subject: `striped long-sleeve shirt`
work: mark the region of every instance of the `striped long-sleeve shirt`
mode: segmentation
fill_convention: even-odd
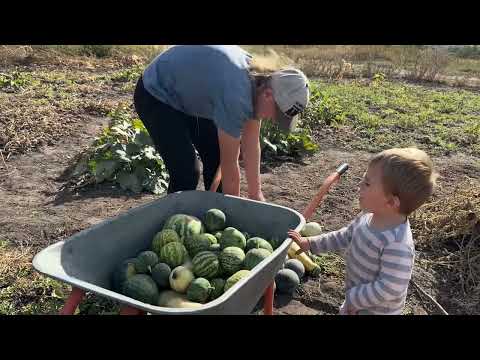
[[[356,309],[365,310],[374,314],[401,314],[404,308],[407,291],[412,272],[415,252],[409,221],[384,231],[378,231],[369,226],[372,214],[368,213],[360,215],[347,226],[339,230],[307,238],[310,243],[311,252],[315,254],[346,248],[346,296],[344,305],[352,306]]]

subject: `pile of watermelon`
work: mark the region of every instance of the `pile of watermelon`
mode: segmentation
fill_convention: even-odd
[[[113,272],[113,290],[142,302],[158,306],[194,308],[216,299],[243,278],[249,275],[251,270],[270,255],[281,243],[274,239],[269,241],[257,236],[252,237],[236,228],[226,226],[227,221],[225,213],[218,209],[210,209],[204,214],[203,221],[194,216],[186,214],[176,214],[167,219],[161,231],[156,234],[152,240],[150,249],[139,253],[136,257],[123,261]],[[276,281],[279,289],[292,288],[292,284],[283,286],[291,280],[287,276],[287,280],[280,279]]]
[[[281,270],[276,274],[275,281],[275,285],[276,291],[281,292],[279,293],[293,294],[299,285],[303,276],[305,275],[305,268],[301,261],[297,259],[288,259],[288,256]]]

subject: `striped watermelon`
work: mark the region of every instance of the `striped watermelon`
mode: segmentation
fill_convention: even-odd
[[[137,257],[137,259],[143,263],[145,265],[148,272],[151,272],[151,269],[157,264],[159,260],[157,255],[155,252],[146,250],[140,253]]]
[[[113,277],[112,281],[113,289],[118,292],[120,292],[125,281],[130,278],[137,274],[135,267],[135,263],[136,259],[127,259],[116,267],[113,273]]]
[[[207,301],[213,288],[208,280],[204,278],[200,277],[193,280],[190,284],[187,290],[187,299],[193,302],[204,303]]]
[[[216,243],[218,244],[214,244],[210,245],[209,249],[208,250],[218,254],[220,253],[221,249],[221,248],[220,244]]]
[[[184,245],[178,242],[170,242],[161,248],[160,253],[160,262],[166,263],[168,265],[172,268],[174,268],[184,263],[187,257],[187,251]]]
[[[169,287],[169,276],[171,272],[171,269],[167,264],[163,263],[159,263],[153,267],[151,273],[152,278],[156,283],[159,288],[165,288]]]
[[[245,251],[247,252],[252,249],[255,248],[262,248],[267,250],[273,253],[273,249],[271,244],[266,240],[262,238],[258,237],[253,237],[249,239],[248,238],[246,245]]]
[[[203,233],[202,235],[209,240],[212,245],[215,244],[219,243],[218,242],[217,238],[212,234],[210,233]]]
[[[218,231],[214,233],[215,238],[216,236],[217,242],[220,241],[221,237],[223,232],[222,231]]]
[[[219,256],[221,267],[227,274],[232,274],[236,272],[242,268],[243,262],[245,258],[245,254],[243,250],[237,247],[230,246],[232,247],[227,247],[223,249]]]
[[[158,256],[160,253],[161,248],[167,243],[176,241],[177,242],[181,242],[181,240],[175,230],[170,229],[166,229],[157,233],[154,237],[152,241],[151,248]]]
[[[238,230],[232,227],[227,227],[222,233],[222,235],[220,239],[220,242],[222,249],[233,246],[243,249],[245,249],[246,245],[246,239],[244,235]]]
[[[123,285],[122,289],[122,293],[127,296],[139,301],[150,304],[156,304],[158,299],[159,292],[156,284],[150,276],[143,274],[137,274],[126,280]]]
[[[248,270],[251,270],[262,261],[268,257],[271,253],[267,250],[262,248],[256,248],[249,250],[246,255],[244,261],[244,268]]]
[[[182,241],[187,237],[195,234],[199,234],[205,232],[204,226],[200,220],[196,217],[191,215],[181,214],[176,214],[168,218],[163,227],[163,230],[167,229],[171,229],[176,231]]]
[[[291,294],[295,292],[295,290],[298,286],[300,284],[300,280],[296,272],[290,269],[281,269],[277,274],[275,278],[275,282],[277,285],[278,291],[282,293],[287,293]]]
[[[196,254],[192,260],[193,269],[193,273],[198,277],[203,277],[208,279],[212,278],[217,275],[220,267],[220,262],[217,256],[213,252],[207,251],[203,251]]]
[[[225,228],[226,221],[226,217],[225,213],[218,209],[211,209],[206,212],[205,217],[205,223],[206,227],[210,232],[214,232],[222,230]]]
[[[195,256],[198,253],[202,251],[208,251],[212,244],[217,242],[216,238],[212,235],[207,233],[203,233],[201,234],[195,234],[191,236],[186,237],[184,241],[185,246],[188,252],[191,257]]]
[[[211,291],[210,295],[210,299],[213,300],[221,296],[223,293],[224,292],[225,280],[221,278],[215,278],[211,280],[210,283],[213,289]]]
[[[239,281],[244,278],[250,274],[250,271],[248,270],[240,270],[228,278],[226,281],[224,289],[224,292],[226,292]]]

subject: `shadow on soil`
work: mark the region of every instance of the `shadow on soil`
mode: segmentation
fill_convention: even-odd
[[[43,191],[42,193],[49,197],[54,197],[53,200],[46,202],[45,205],[52,205],[56,206],[71,202],[80,200],[106,197],[113,198],[139,199],[145,196],[145,193],[135,193],[121,189],[114,182],[104,182],[100,184],[94,183],[84,175],[78,175],[79,170],[82,166],[86,168],[85,160],[87,155],[87,151],[82,151],[73,157],[70,163],[58,177],[51,179],[60,185],[57,191]]]

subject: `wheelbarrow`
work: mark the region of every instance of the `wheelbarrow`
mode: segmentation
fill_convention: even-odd
[[[121,303],[121,314],[250,314],[271,284],[276,274],[281,268],[292,240],[287,238],[287,230],[291,228],[299,230],[304,226],[305,220],[301,214],[287,207],[207,191],[184,191],[171,194],[147,204],[130,210],[114,218],[109,219],[50,246],[38,253],[33,260],[33,267],[42,274],[71,285],[73,289],[60,314],[73,314],[87,291],[94,293]],[[267,239],[274,237],[286,239],[283,243],[267,258],[255,267],[247,277],[241,280],[218,298],[196,309],[170,308],[151,305],[133,299],[112,290],[111,275],[115,267],[124,260],[150,248],[152,238],[162,227],[167,218],[174,214],[181,213],[190,214],[201,218],[210,208],[218,208],[227,215],[227,226],[231,226]],[[266,313],[272,313],[273,291],[267,292],[265,297]]]
[[[118,293],[112,290],[111,275],[115,267],[123,260],[129,258],[148,248],[153,237],[161,228],[166,219],[176,213],[191,214],[201,218],[209,208],[219,208],[227,214],[228,224],[264,238],[284,238],[290,228],[299,231],[305,224],[305,218],[295,210],[282,206],[221,194],[215,192],[221,178],[221,174],[219,170],[209,192],[197,191],[187,191],[174,193],[134,209],[82,231],[63,241],[54,244],[41,251],[33,259],[33,267],[42,274],[71,285],[72,291],[60,314],[73,314],[88,291],[116,301],[122,304],[120,314],[129,315],[150,313],[155,314],[250,314],[260,299],[264,294],[264,314],[269,315],[273,314],[273,281],[276,274],[282,266],[292,241],[289,237],[266,259],[256,266],[249,275],[241,280],[218,298],[197,309],[182,309],[162,307],[146,304]],[[347,169],[349,165],[343,164],[325,180],[318,192],[305,211],[309,218],[329,189]]]

